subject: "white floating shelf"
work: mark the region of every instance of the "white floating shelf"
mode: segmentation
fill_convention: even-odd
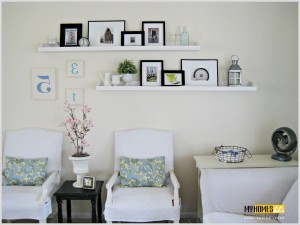
[[[198,51],[200,50],[200,46],[196,45],[190,45],[188,46],[99,46],[79,47],[54,47],[42,46],[38,47],[38,52],[91,52],[112,51]]]
[[[209,86],[159,86],[96,86],[96,90],[99,91],[254,91],[258,90],[256,86],[244,86],[238,87],[218,86],[211,87]]]

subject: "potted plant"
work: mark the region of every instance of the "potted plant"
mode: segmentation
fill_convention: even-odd
[[[60,126],[66,127],[67,132],[66,136],[70,138],[71,143],[74,147],[75,152],[68,158],[72,161],[73,167],[73,171],[77,177],[77,181],[72,185],[77,188],[82,188],[83,184],[83,177],[88,171],[88,162],[91,158],[87,152],[84,152],[84,148],[88,147],[89,145],[85,139],[87,134],[93,126],[93,124],[91,120],[87,118],[87,114],[91,112],[91,108],[90,108],[85,105],[83,106],[81,111],[82,113],[82,119],[78,118],[75,112],[75,108],[71,106],[68,102],[64,102],[64,111],[68,113],[67,119],[65,121],[61,122]]]
[[[125,59],[124,61],[119,63],[117,70],[118,73],[121,74],[122,74],[123,80],[124,81],[126,82],[126,85],[129,85],[129,83],[133,78],[133,74],[136,74],[137,72],[137,68],[134,64],[132,60]]]

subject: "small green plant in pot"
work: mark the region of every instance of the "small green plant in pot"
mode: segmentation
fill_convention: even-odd
[[[123,80],[124,81],[126,82],[126,85],[129,85],[129,83],[133,78],[133,74],[136,74],[137,72],[137,68],[134,64],[132,60],[125,59],[124,61],[119,63],[117,70],[118,73],[121,74],[122,74]]]

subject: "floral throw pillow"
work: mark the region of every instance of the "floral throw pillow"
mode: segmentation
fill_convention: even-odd
[[[6,186],[18,185],[23,186],[40,186],[44,183],[46,175],[46,170],[48,159],[49,158],[43,158],[27,159],[10,157],[6,157],[6,168],[4,172],[5,183],[3,184]]]
[[[144,159],[134,159],[128,158],[121,156],[120,159],[120,177],[121,185],[127,187],[163,187],[165,184],[165,180],[166,176],[165,171],[165,157],[163,156],[158,157],[154,158]]]

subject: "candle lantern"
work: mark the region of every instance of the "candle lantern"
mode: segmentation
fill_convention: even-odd
[[[233,55],[231,59],[232,59],[232,64],[229,69],[228,72],[228,86],[241,86],[241,76],[242,70],[238,64],[239,58],[239,57],[235,55]]]

